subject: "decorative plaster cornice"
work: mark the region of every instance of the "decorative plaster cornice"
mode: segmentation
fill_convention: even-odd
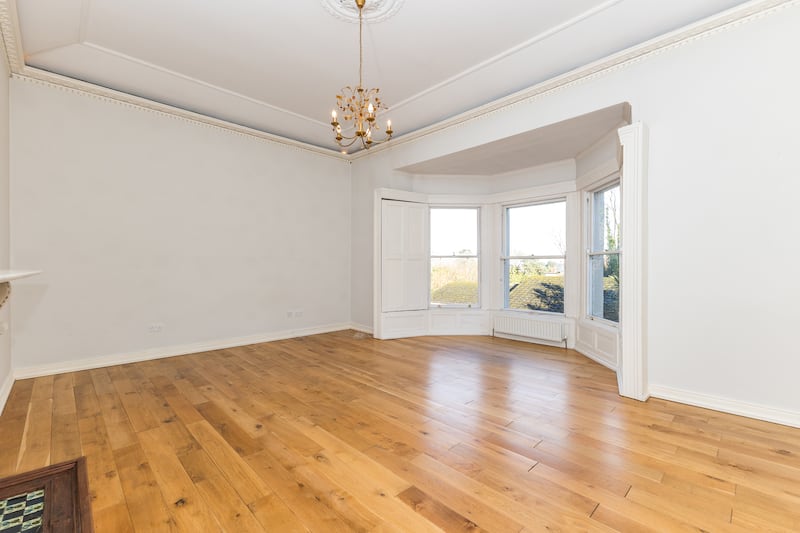
[[[479,119],[519,104],[539,99],[549,94],[596,78],[637,63],[649,57],[777,12],[790,6],[800,4],[800,0],[754,0],[680,29],[617,53],[516,93],[419,130],[396,138],[391,142],[351,154],[343,154],[333,149],[326,149],[253,129],[92,84],[76,80],[26,66],[22,55],[21,42],[16,14],[15,0],[0,0],[0,29],[11,72],[18,78],[37,81],[125,104],[138,108],[169,115],[203,125],[220,128],[235,133],[344,160],[356,160],[396,146],[413,142],[423,137]]]
[[[605,75],[636,64],[648,58],[752,21],[771,15],[788,7],[800,4],[800,0],[754,0],[645,42],[599,60],[577,68],[569,72],[500,99],[429,126],[401,136],[388,143],[374,147],[369,152],[359,151],[349,156],[353,161],[399,145],[413,142],[423,137],[451,128],[458,127],[476,119],[480,119],[513,106],[543,98],[552,93]]]
[[[11,73],[19,73],[24,66],[24,59],[22,53],[21,40],[16,13],[16,5],[13,0],[0,0],[0,35],[2,43],[0,46],[7,59],[7,63]]]
[[[111,89],[26,66],[23,70],[23,74],[13,74],[13,78],[28,82],[41,84],[114,103],[145,111],[151,112],[203,126],[218,128],[227,132],[286,147],[315,153],[327,157],[339,160],[345,159],[338,152],[243,126],[171,106]]]

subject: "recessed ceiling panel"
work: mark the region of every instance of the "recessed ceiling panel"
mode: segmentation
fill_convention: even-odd
[[[32,0],[17,2],[17,8],[20,21],[25,21],[22,34],[24,53],[29,56],[59,47],[80,42],[83,16],[86,12],[82,0]]]
[[[264,1],[158,0],[121,1],[107,0],[17,0],[26,64],[58,73],[324,147],[336,149],[327,120],[339,88],[358,83],[358,26],[333,16],[322,3],[348,0]],[[513,2],[405,0],[390,18],[364,26],[364,85],[380,88],[397,137],[492,101],[743,2],[739,0],[560,0],[533,0]]]

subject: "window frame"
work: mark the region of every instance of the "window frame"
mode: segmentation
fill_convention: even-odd
[[[478,205],[434,204],[428,204],[428,285],[428,309],[482,309],[481,300],[482,287],[481,278],[482,274],[481,269],[481,226],[482,206]],[[455,258],[476,259],[477,267],[477,292],[478,296],[476,304],[465,304],[455,303],[441,304],[432,302],[431,272],[433,259],[452,259]],[[432,234],[431,212],[434,210],[472,210],[476,211],[476,248],[475,255],[433,255],[431,250]]]
[[[547,316],[555,316],[562,317],[566,316],[567,288],[567,248],[568,229],[567,196],[558,196],[550,198],[506,204],[502,204],[502,234],[500,258],[502,273],[502,312],[516,312],[532,314],[541,314]],[[564,261],[564,311],[560,313],[551,311],[509,308],[509,262],[515,259],[539,260],[558,259]],[[510,220],[509,213],[510,209],[545,205],[563,203],[565,210],[564,224],[565,250],[563,255],[545,255],[515,256],[509,255],[510,235]]]
[[[620,264],[622,250],[621,227],[623,222],[620,216],[619,222],[620,230],[620,241],[615,250],[611,251],[594,251],[595,208],[594,198],[596,194],[603,193],[616,187],[620,187],[620,205],[622,198],[621,189],[622,185],[621,178],[617,173],[613,177],[596,184],[591,188],[585,191],[584,204],[585,221],[584,226],[584,242],[585,246],[584,261],[585,296],[583,300],[585,319],[600,324],[619,329],[620,322],[607,319],[601,316],[597,316],[592,313],[592,275],[591,266],[593,257],[602,257],[616,255]],[[617,209],[621,215],[621,204]],[[621,298],[617,301],[621,303]]]

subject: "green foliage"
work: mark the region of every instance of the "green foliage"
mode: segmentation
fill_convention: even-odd
[[[532,276],[543,276],[546,272],[546,268],[543,263],[536,261],[526,261],[519,263],[513,263],[509,265],[509,282],[510,286],[517,284]]]
[[[542,277],[548,275],[553,275],[563,268],[563,264],[559,261],[553,260],[539,260],[533,259],[531,260],[512,260],[508,266],[509,272],[509,285],[512,286],[533,277]]]
[[[431,292],[431,302],[435,304],[478,304],[478,286],[477,282],[465,281],[453,281]]]
[[[605,208],[605,227],[606,239],[608,250],[618,250],[619,232],[620,230],[617,211],[616,196],[609,196],[609,202]],[[619,280],[619,255],[609,255],[604,262],[604,278],[611,278],[615,280],[618,286]]]
[[[604,264],[603,273],[604,279],[609,279],[613,280],[615,284],[619,285],[619,255],[607,255],[605,259]]]

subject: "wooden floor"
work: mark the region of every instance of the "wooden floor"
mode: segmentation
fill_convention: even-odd
[[[0,477],[87,455],[95,527],[98,532],[151,531],[432,531],[760,531],[800,531],[800,430],[657,400],[641,403],[618,397],[613,373],[574,352],[485,337],[436,337],[382,341],[349,331],[15,382],[0,424]]]

